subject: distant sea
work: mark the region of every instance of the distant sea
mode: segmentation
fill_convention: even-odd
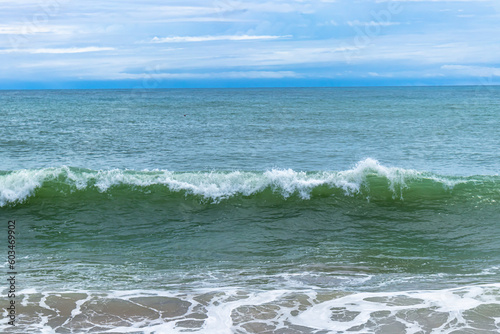
[[[364,333],[494,333],[500,330],[500,87],[473,86],[469,87],[227,89],[0,91],[0,199],[2,278],[0,333],[264,333],[289,334]],[[16,220],[16,327],[8,325],[7,221]]]

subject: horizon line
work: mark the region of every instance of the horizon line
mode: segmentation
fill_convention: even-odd
[[[440,87],[444,88],[461,87],[500,87],[500,83],[488,83],[484,84],[452,84],[440,85],[438,84],[434,85],[430,84],[400,85],[349,85],[336,86],[334,85],[328,86],[270,86],[224,87],[157,87],[151,88],[145,87],[123,88],[103,87],[105,88],[76,88],[72,87],[62,88],[4,88],[0,87],[0,91],[40,91],[79,90],[117,90],[130,91],[139,90],[144,91],[167,90],[180,90],[201,89],[205,90],[212,89],[303,89],[326,88],[429,88],[433,87],[437,88]]]

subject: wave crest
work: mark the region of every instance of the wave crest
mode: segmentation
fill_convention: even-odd
[[[420,171],[384,166],[374,159],[367,159],[357,163],[352,169],[338,172],[329,171],[311,172],[300,172],[289,169],[274,169],[263,172],[236,171],[228,172],[217,171],[205,172],[176,172],[165,170],[139,171],[115,169],[98,171],[64,166],[45,169],[8,171],[0,173],[0,206],[23,201],[32,196],[40,189],[48,187],[56,188],[64,193],[87,190],[96,190],[100,192],[107,192],[118,186],[125,186],[134,189],[158,185],[163,186],[170,192],[182,192],[212,200],[216,202],[235,196],[252,196],[268,189],[286,198],[296,193],[301,199],[310,199],[313,194],[320,189],[330,189],[329,195],[340,192],[347,196],[362,195],[368,199],[379,194],[388,194],[395,199],[403,199],[404,193],[412,190],[420,192],[431,189],[438,189],[442,192],[452,189],[458,184],[477,182],[474,178],[446,177]]]

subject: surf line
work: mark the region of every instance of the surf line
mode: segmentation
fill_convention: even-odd
[[[15,229],[16,220],[8,220],[8,251],[7,255],[9,272],[7,272],[8,277],[7,280],[9,282],[8,297],[7,295],[9,301],[7,309],[9,319],[8,324],[14,326],[15,326],[16,316],[15,294],[16,290],[16,278],[17,272],[15,271],[16,267],[16,254],[15,250],[16,246]]]

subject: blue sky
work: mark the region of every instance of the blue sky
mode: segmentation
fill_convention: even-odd
[[[500,82],[500,0],[402,0],[398,1],[380,0],[324,0],[256,1],[221,0],[147,1],[0,0],[0,89],[39,88],[122,88],[300,86],[335,86],[496,84]]]

